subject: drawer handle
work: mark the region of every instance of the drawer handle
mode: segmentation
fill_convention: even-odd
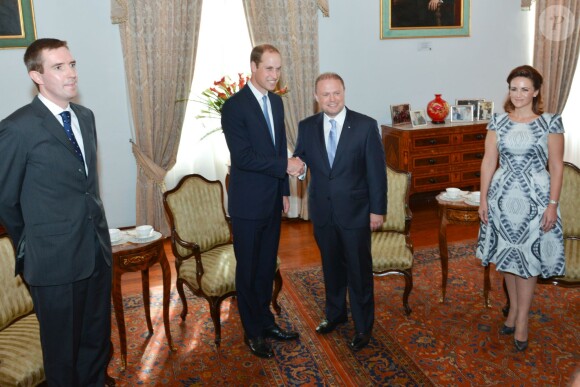
[[[480,172],[476,172],[473,174],[477,177],[480,177],[481,175],[481,173]]]
[[[436,164],[436,160],[434,159],[430,159],[428,160],[429,164],[433,165]]]
[[[429,183],[433,184],[437,182],[438,181],[434,178],[431,178],[427,181],[429,181]]]
[[[478,153],[474,156],[476,156],[476,158],[481,159],[483,159],[484,154],[482,153]]]
[[[484,134],[478,134],[474,137],[478,140],[481,140],[485,138]]]
[[[429,144],[433,145],[437,144],[437,140],[435,139],[431,139],[430,141],[429,139]]]

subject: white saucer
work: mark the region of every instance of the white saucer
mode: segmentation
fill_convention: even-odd
[[[469,198],[466,198],[464,201],[466,204],[474,206],[479,206],[480,204],[480,202],[479,201],[475,202],[477,201],[473,201]]]
[[[154,241],[159,239],[163,236],[160,232],[153,230],[151,234],[149,236],[145,237],[139,237],[136,235],[134,230],[128,232],[129,241],[133,243],[146,243]]]
[[[460,194],[458,197],[452,198],[447,196],[446,193],[443,193],[440,198],[446,201],[453,201],[451,202],[458,201],[462,201],[464,200],[464,196]]]
[[[111,245],[114,246],[123,244],[127,242],[128,241],[128,237],[123,231],[120,238],[115,240],[111,240]]]

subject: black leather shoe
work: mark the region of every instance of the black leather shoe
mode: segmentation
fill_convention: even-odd
[[[270,327],[263,330],[263,335],[266,337],[281,341],[294,340],[298,338],[299,334],[294,331],[287,331],[280,328],[276,323]]]
[[[500,330],[499,333],[502,335],[510,335],[515,333],[515,327],[509,327],[504,324]]]
[[[258,337],[254,339],[250,339],[244,336],[244,340],[245,344],[249,347],[251,352],[255,355],[262,358],[273,358],[274,354],[269,344],[265,341],[263,337]]]
[[[528,341],[520,341],[516,339],[514,339],[514,343],[516,351],[517,352],[522,352],[526,350],[528,346]]]
[[[315,331],[320,334],[326,334],[331,332],[335,330],[338,325],[343,323],[346,322],[346,319],[339,320],[334,322],[329,321],[325,318],[318,326]]]
[[[350,344],[351,349],[355,352],[360,350],[368,345],[371,337],[371,333],[357,333],[353,338]]]

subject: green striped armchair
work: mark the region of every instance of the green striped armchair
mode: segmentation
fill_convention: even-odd
[[[220,181],[210,181],[199,175],[194,174],[183,177],[175,188],[163,194],[164,207],[170,222],[172,251],[174,255],[177,274],[176,286],[182,302],[183,307],[181,318],[185,320],[188,310],[184,289],[184,284],[194,295],[205,298],[208,302],[215,330],[215,343],[218,348],[221,340],[220,304],[223,300],[236,294],[235,285],[235,276],[236,262],[230,225],[227,219],[223,204],[223,189]],[[281,309],[277,302],[277,298],[282,286],[282,279],[279,269],[280,260],[278,258],[272,301],[273,308],[280,315]]]
[[[20,276],[14,276],[15,264],[14,250],[10,238],[4,233],[0,238],[0,386],[4,387],[15,386],[36,386],[45,380],[38,322],[36,316],[33,312],[33,304],[28,290]]]
[[[407,316],[412,312],[408,304],[408,299],[413,286],[412,270],[413,262],[413,247],[410,237],[410,229],[412,216],[409,206],[409,194],[411,179],[411,173],[397,170],[387,167],[388,192],[387,197],[387,214],[382,227],[371,234],[371,251],[373,263],[373,276],[380,277],[393,274],[405,276],[405,287],[403,295],[403,306]]]

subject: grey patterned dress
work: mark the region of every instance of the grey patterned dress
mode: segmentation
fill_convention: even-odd
[[[536,276],[548,277],[564,274],[565,266],[562,224],[558,207],[558,219],[554,228],[544,234],[540,227],[540,221],[549,201],[550,187],[550,176],[546,168],[548,160],[548,133],[564,133],[560,115],[545,113],[530,123],[520,123],[510,120],[507,113],[494,115],[487,128],[496,132],[497,145],[499,153],[499,167],[494,174],[488,192],[488,225],[481,223],[476,254],[484,266],[494,263],[497,270],[512,273],[525,278]]]

